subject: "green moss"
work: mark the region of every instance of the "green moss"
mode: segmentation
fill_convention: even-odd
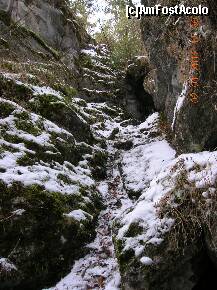
[[[74,139],[73,142],[70,142],[70,140],[66,140],[65,142],[58,139],[55,139],[52,137],[53,142],[56,148],[61,154],[60,158],[62,162],[66,161],[70,162],[74,165],[77,165],[79,161],[80,161],[82,157],[81,153],[77,150],[77,148],[74,143]]]
[[[19,100],[19,104],[23,104],[25,107],[27,102],[31,97],[32,96],[32,92],[31,89],[22,84],[17,84],[12,80],[5,79],[3,76],[0,76],[0,83],[1,91],[0,91],[2,94],[3,95],[7,96],[7,99],[9,99],[15,102],[18,102]]]
[[[142,227],[137,224],[139,223],[131,223],[128,230],[127,231],[125,235],[127,237],[135,237],[142,233],[143,232],[143,228]]]
[[[124,248],[122,240],[117,239],[113,239],[114,241],[116,256],[118,260],[119,265],[121,273],[126,273],[128,268],[129,268],[133,260],[134,262],[135,256],[134,252],[132,249],[125,251],[123,251],[123,247]]]
[[[69,178],[70,177],[64,174],[58,174],[57,178],[62,181],[63,181],[63,183],[71,185],[72,184],[72,180]]]
[[[15,107],[11,104],[7,102],[1,102],[0,105],[0,116],[1,118],[5,118],[7,117],[14,111]]]
[[[15,89],[17,94],[22,98],[21,100],[25,101],[25,99],[23,99],[25,96],[27,92],[28,94],[32,91],[23,84],[18,84],[20,85],[17,85]]]
[[[23,110],[24,111],[18,111],[14,113],[14,116],[19,118],[23,120],[29,120],[29,113],[28,112]]]
[[[70,86],[63,85],[59,83],[54,85],[54,89],[56,89],[58,91],[62,92],[64,94],[64,98],[67,103],[70,103],[74,97],[78,95],[78,91],[74,87]]]
[[[24,119],[24,120],[19,118],[15,120],[15,124],[17,129],[26,132],[35,136],[39,135],[41,132],[32,122]]]
[[[98,179],[102,179],[106,177],[107,175],[106,165],[108,156],[106,152],[98,151],[94,153],[93,158],[90,163],[92,167],[92,173],[94,177],[94,178]]]
[[[35,185],[25,187],[20,183],[13,183],[11,187],[7,187],[4,183],[0,181],[1,193],[0,205],[1,211],[1,218],[5,218],[9,216],[14,209],[24,209],[25,211],[22,215],[15,218],[5,219],[0,225],[0,232],[1,236],[0,245],[1,254],[7,257],[10,253],[10,259],[18,268],[21,279],[18,283],[20,289],[40,289],[46,285],[50,286],[62,276],[66,274],[74,259],[85,253],[85,249],[82,245],[94,238],[94,228],[98,209],[94,209],[94,220],[87,220],[82,226],[77,222],[68,222],[64,214],[78,208],[78,204],[83,200],[80,195],[66,196],[56,192],[49,192],[45,190],[43,186]],[[10,281],[13,289],[17,281]],[[65,240],[64,244],[62,241],[63,236]],[[2,281],[0,274],[0,283]]]
[[[120,131],[118,127],[116,128],[114,128],[110,136],[109,137],[110,140],[114,140],[116,136],[119,132]]]
[[[31,152],[26,152],[25,155],[18,159],[18,161],[17,161],[19,165],[28,166],[32,165],[38,162],[42,161],[50,163],[50,164],[55,161],[60,162],[64,162],[63,157],[60,152],[59,152],[52,147],[54,146],[47,146],[41,145],[31,140],[27,140],[23,138],[18,135],[11,135],[6,132],[5,131],[2,135],[4,139],[5,140],[10,143],[15,144],[24,143],[26,148],[35,152],[35,154],[29,153]],[[45,151],[53,152],[53,154],[48,153]],[[12,152],[12,149],[10,148],[9,152]]]
[[[30,166],[34,165],[36,161],[33,154],[31,157],[29,154],[24,154],[21,158],[17,159],[17,164],[21,166]]]
[[[85,100],[81,99],[79,99],[76,103],[79,105],[83,107],[87,107],[87,102]]]
[[[86,54],[82,53],[80,56],[79,60],[79,64],[81,67],[85,67],[91,69],[93,66],[93,64],[90,56]]]
[[[112,117],[117,117],[118,115],[118,108],[116,108],[114,109],[107,106],[105,106],[100,109],[107,114]]]
[[[191,151],[196,153],[204,151],[203,150],[203,146],[200,144],[191,143],[190,145],[190,149]]]
[[[29,107],[39,113],[43,116],[48,118],[52,115],[52,111],[50,111],[51,107],[58,106],[57,97],[53,95],[49,94],[43,94],[45,95],[40,95],[35,98],[34,101],[29,104]],[[61,105],[64,106],[64,104]]]
[[[11,153],[19,152],[19,150],[12,147],[12,146],[7,145],[3,144],[5,145],[0,145],[0,154],[4,153],[6,151],[13,152]],[[0,157],[1,159],[1,155]]]
[[[14,64],[11,62],[10,62],[4,61],[6,62],[2,62],[1,65],[2,68],[6,69],[11,72],[14,72]]]
[[[37,113],[55,123],[61,127],[67,130],[73,134],[77,141],[83,141],[87,142],[92,145],[93,141],[93,136],[89,127],[89,125],[82,121],[77,114],[72,106],[63,101],[57,101],[56,97],[51,95],[41,95],[36,97],[33,102],[29,103],[29,107]]]
[[[82,156],[86,154],[92,154],[92,147],[87,144],[83,142],[81,143],[80,143],[76,146],[78,153]]]
[[[2,136],[4,139],[6,141],[10,143],[16,144],[23,143],[23,138],[20,138],[22,137],[16,135],[8,134],[6,130],[5,132],[2,132]]]
[[[45,161],[45,162],[50,160],[50,155],[47,155],[46,152],[47,151],[53,150],[53,147],[45,146],[42,144],[37,143],[31,140],[22,140],[26,147],[28,149],[36,152],[35,159],[36,157],[39,161],[41,160]]]
[[[98,151],[94,153],[93,160],[94,164],[98,165],[105,166],[105,165],[107,161],[108,156],[107,152],[103,151]]]
[[[88,122],[90,122],[92,124],[96,123],[101,122],[103,123],[105,120],[105,118],[103,114],[98,112],[97,113],[92,110],[92,109],[87,108],[86,107],[85,112],[88,113],[91,117],[92,118],[88,117]]]

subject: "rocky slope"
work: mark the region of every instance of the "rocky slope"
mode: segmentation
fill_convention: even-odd
[[[71,15],[66,15],[63,7],[58,7],[48,1],[0,1],[0,47],[1,51],[0,72],[0,113],[1,133],[0,166],[1,201],[0,226],[1,230],[0,289],[37,289],[51,285],[69,270],[75,258],[79,258],[87,250],[82,246],[95,237],[95,227],[98,215],[103,206],[101,196],[96,186],[98,181],[106,176],[105,166],[107,159],[106,143],[96,131],[103,128],[105,119],[122,113],[105,104],[97,108],[93,103],[87,103],[84,99],[92,100],[89,94],[91,89],[94,96],[100,95],[100,87],[92,82],[84,86],[84,71],[90,70],[90,77],[99,74],[96,83],[103,83],[104,78],[109,79],[105,87],[101,87],[102,93],[112,100],[110,88],[114,87],[114,73],[104,63],[108,58],[105,47],[95,46],[92,40]],[[84,58],[88,62],[89,68],[85,68]]]
[[[0,208],[0,289],[42,289],[75,290],[99,289],[112,290],[166,290],[215,289],[217,256],[216,247],[216,182],[217,178],[215,142],[216,115],[213,109],[215,105],[215,70],[210,69],[214,59],[209,51],[215,53],[215,18],[213,14],[208,18],[201,19],[202,23],[198,30],[201,40],[200,52],[203,57],[201,84],[206,83],[200,91],[201,99],[196,105],[188,101],[189,54],[189,19],[159,19],[145,18],[142,22],[143,39],[149,56],[141,56],[129,61],[124,81],[122,73],[111,68],[109,52],[105,45],[97,45],[81,27],[63,1],[21,0],[12,1],[0,0],[0,183],[1,187]],[[125,95],[121,86],[125,81]]]

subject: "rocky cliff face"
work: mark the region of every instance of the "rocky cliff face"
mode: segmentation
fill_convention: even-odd
[[[211,13],[209,17],[198,17],[196,22],[189,17],[144,17],[141,22],[142,36],[149,60],[146,64],[146,70],[142,69],[143,65],[140,61],[137,71],[133,71],[128,67],[128,73],[132,72],[134,78],[138,76],[142,78],[144,90],[143,97],[144,107],[148,107],[150,103],[147,99],[147,94],[152,97],[155,109],[161,114],[158,120],[153,120],[153,115],[146,120],[144,127],[140,129],[145,136],[132,147],[129,151],[125,153],[121,165],[123,176],[123,182],[129,196],[134,197],[135,202],[116,219],[114,226],[114,240],[122,278],[122,289],[134,290],[214,289],[216,285],[216,253],[215,249],[216,237],[216,217],[214,213],[216,205],[216,135],[217,131],[216,90],[216,5],[211,1],[203,1],[203,4],[209,6]],[[176,153],[170,151],[166,144],[158,146],[159,142],[163,142],[165,135],[170,144],[175,145]],[[199,75],[198,86],[193,88],[191,78]],[[143,0],[142,4],[149,6],[157,4],[157,1],[149,1]],[[192,87],[198,96],[198,100],[191,99]],[[161,5],[172,6],[174,1],[162,1]],[[199,41],[192,45],[192,35],[196,35]],[[197,1],[189,1],[188,5],[198,5]],[[138,62],[138,58],[134,63],[134,67]],[[157,155],[159,160],[153,161]]]
[[[216,44],[215,40],[216,36],[216,8],[213,1],[202,1],[204,5],[209,6],[211,13],[210,17],[201,17],[199,20],[199,25],[193,29],[191,23],[191,17],[152,17],[151,19],[144,17],[141,24],[143,40],[148,53],[153,70],[153,79],[156,84],[152,93],[156,109],[164,112],[174,132],[176,141],[181,144],[183,151],[198,151],[216,148],[216,140],[214,136],[216,133],[216,99],[215,95],[216,89],[216,85],[215,81],[216,75]],[[190,79],[194,74],[198,67],[200,76],[197,89],[198,99],[197,104],[191,102],[190,98],[190,94],[192,90]],[[198,58],[196,55],[196,61],[200,66],[192,68],[192,51],[198,52]],[[191,41],[193,33],[196,33],[199,40],[194,49]],[[148,1],[144,0],[141,4],[148,5],[155,5],[157,1]],[[173,4],[171,1],[163,1],[161,5],[169,6]],[[198,5],[197,1],[189,1],[188,5]]]
[[[87,43],[90,42],[90,38],[84,29],[80,27],[75,19],[64,4],[64,1],[39,1],[41,0],[33,1],[19,1],[9,0],[11,1],[0,0],[0,9],[10,15],[12,21],[26,27],[31,30],[40,35],[41,38],[51,47],[63,53],[62,60],[64,60],[69,67],[74,65],[74,61],[78,54],[79,49]],[[59,4],[62,3],[62,6]]]

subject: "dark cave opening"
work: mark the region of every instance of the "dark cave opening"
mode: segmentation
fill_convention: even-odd
[[[126,104],[127,110],[133,117],[138,119],[140,120],[144,120],[152,113],[156,111],[154,103],[153,98],[147,91],[145,91],[143,84],[144,80],[144,76],[136,79],[132,76],[127,74],[126,79]]]
[[[217,269],[205,250],[204,250],[200,256],[195,262],[194,265],[194,271],[197,278],[196,281],[197,279],[196,285],[191,289],[194,290],[216,290],[217,288]]]

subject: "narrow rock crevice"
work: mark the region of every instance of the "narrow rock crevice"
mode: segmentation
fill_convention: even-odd
[[[126,77],[126,82],[127,84],[126,89],[126,93],[127,97],[126,100],[127,104],[126,104],[128,112],[135,118],[144,121],[150,114],[155,112],[156,111],[153,99],[151,95],[147,92],[144,89],[143,83],[144,81],[144,77],[141,77],[135,80],[134,76],[128,75]]]

